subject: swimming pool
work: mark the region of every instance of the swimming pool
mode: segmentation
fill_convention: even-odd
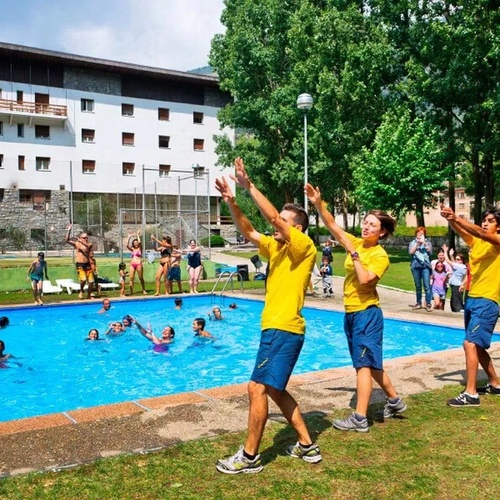
[[[0,310],[0,315],[9,316],[10,325],[0,331],[0,338],[6,342],[6,352],[17,356],[0,370],[0,421],[4,421],[100,405],[246,382],[252,370],[259,339],[262,302],[237,298],[238,309],[230,311],[228,298],[222,308],[224,321],[207,321],[206,329],[216,337],[215,341],[201,342],[193,337],[192,322],[196,316],[206,317],[213,305],[209,296],[185,297],[183,310],[175,310],[172,299],[114,301],[110,311],[99,315],[100,302]],[[308,325],[305,345],[295,369],[295,374],[351,365],[343,329],[343,313],[304,307],[303,311]],[[463,329],[385,319],[384,351],[386,359],[459,347],[463,339]],[[145,326],[148,321],[158,336],[167,323],[175,328],[176,340],[167,353],[154,353],[150,342],[133,327],[120,336],[93,342],[84,341],[90,328],[98,328],[102,338],[109,322],[119,320],[126,314],[132,315]]]

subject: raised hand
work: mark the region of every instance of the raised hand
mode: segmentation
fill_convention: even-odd
[[[234,196],[232,191],[225,178],[225,177],[220,178],[222,179],[216,179],[215,184],[216,189],[218,190],[222,197],[225,202],[228,202]]]
[[[243,188],[247,189],[251,186],[251,182],[246,172],[243,160],[241,157],[236,158],[234,163],[235,167],[235,175],[230,175],[231,180],[232,179]]]
[[[446,207],[443,205],[442,204],[440,208],[441,212],[441,216],[448,220],[454,220],[456,217],[454,212],[450,207]]]
[[[319,187],[314,188],[311,184],[307,183],[304,188],[304,191],[308,198],[311,203],[316,204],[320,202],[321,202],[321,193]]]

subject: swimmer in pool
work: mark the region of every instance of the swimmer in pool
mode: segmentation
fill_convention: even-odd
[[[193,331],[195,332],[195,336],[203,337],[212,339],[216,338],[208,332],[209,331],[204,330],[206,323],[205,319],[203,318],[196,318],[193,322]]]
[[[5,348],[5,344],[3,340],[0,340],[0,362],[4,362],[8,360],[8,359],[12,357],[12,356],[13,355],[4,353]]]
[[[146,329],[136,320],[132,318],[132,321],[136,326],[144,337],[151,341],[155,344],[153,350],[156,352],[165,352],[168,350],[168,346],[174,342],[175,338],[175,331],[173,327],[167,326],[163,329],[161,334],[161,338],[158,338],[153,332],[149,324]]]
[[[93,341],[100,340],[99,337],[99,333],[97,329],[93,328],[88,333],[88,335],[86,339],[84,340],[89,341]]]
[[[183,304],[183,300],[180,298],[175,298],[174,302],[175,306],[175,309],[179,309],[178,310],[182,309]]]
[[[211,313],[209,312],[208,316],[210,320],[213,320],[218,321],[223,320],[223,319],[220,307],[214,306]]]
[[[102,301],[102,305],[101,309],[97,312],[100,314],[102,314],[109,311],[111,307],[111,303],[110,299],[106,298]]]
[[[124,328],[128,328],[132,326],[133,324],[133,318],[129,315],[125,315],[122,319],[122,324]]]
[[[111,324],[110,322],[108,329],[105,333],[105,335],[118,335],[122,334],[125,330],[125,328],[121,322],[112,322]]]

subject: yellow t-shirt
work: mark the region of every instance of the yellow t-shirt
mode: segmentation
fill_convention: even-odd
[[[284,244],[276,242],[273,237],[262,235],[259,244],[259,252],[269,260],[269,272],[266,287],[266,299],[261,321],[262,329],[274,328],[297,334],[305,334],[305,321],[301,314],[306,291],[309,284],[311,273],[316,259],[317,251],[311,239],[306,235],[292,226],[290,232],[290,241]]]
[[[498,303],[500,292],[500,247],[492,244],[479,238],[473,238],[470,255],[470,270],[472,278],[468,296],[476,298],[486,298]]]
[[[358,280],[351,257],[347,255],[344,266],[346,271],[346,275],[344,283],[344,305],[347,313],[362,311],[373,305],[379,306],[379,297],[376,289],[377,281],[371,283],[363,286]],[[363,239],[348,235],[355,247],[355,251],[359,254],[359,258],[365,270],[370,271],[379,277],[380,279],[389,267],[389,258],[384,248],[377,244],[376,246],[368,248],[363,247]]]

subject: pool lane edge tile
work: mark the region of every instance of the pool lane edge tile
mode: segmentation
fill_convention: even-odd
[[[69,418],[62,413],[57,413],[35,417],[20,419],[4,422],[0,422],[0,436],[3,436],[30,431],[42,430],[55,427],[59,427],[69,425],[75,425]]]
[[[125,402],[123,403],[118,403],[69,411],[65,412],[78,423],[93,422],[97,420],[126,416],[139,413],[143,413],[145,410],[136,405],[131,402]]]
[[[137,400],[140,404],[152,409],[152,410],[159,409],[166,407],[176,406],[184,404],[189,404],[198,403],[206,401],[206,399],[197,394],[190,392],[182,393],[170,395],[153,397],[154,398],[148,398]]]

